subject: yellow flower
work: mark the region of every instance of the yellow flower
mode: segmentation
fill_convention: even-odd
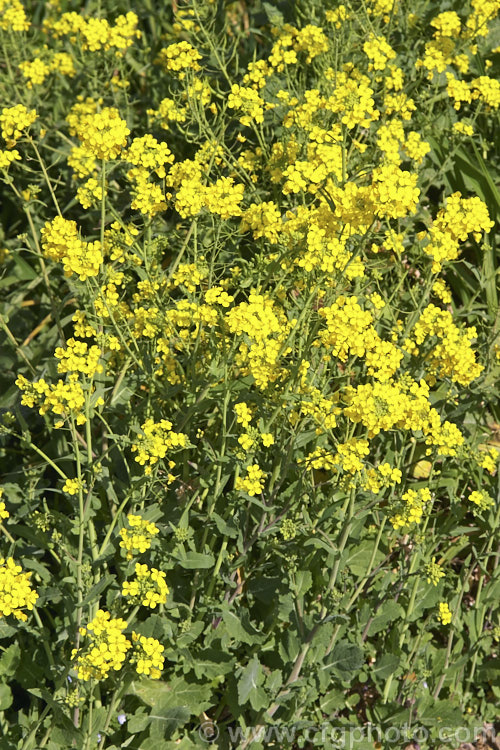
[[[263,490],[265,474],[256,463],[247,468],[246,478],[237,477],[235,484],[235,489],[245,491],[248,495],[253,496],[260,494]]]
[[[22,611],[25,609],[32,610],[35,603],[38,598],[38,594],[31,588],[29,580],[32,574],[31,572],[23,573],[21,565],[17,565],[11,557],[6,559],[2,557],[0,560],[0,617],[6,617],[12,614],[17,619],[23,621],[27,621],[27,615]]]
[[[439,608],[438,619],[444,626],[450,623],[452,619],[452,614],[447,603],[439,602]]]
[[[146,565],[142,565],[136,562],[135,569],[136,577],[131,581],[127,581],[123,583],[122,592],[122,596],[130,599],[133,604],[139,604],[154,609],[159,604],[165,604],[169,590],[165,580],[166,574],[154,568],[149,569]]]
[[[137,674],[148,676],[152,679],[159,679],[163,670],[164,660],[163,654],[164,648],[155,638],[144,636],[132,631],[132,636],[133,650],[130,657],[131,664],[135,664]]]
[[[13,146],[17,140],[21,138],[23,131],[30,127],[37,118],[37,114],[35,109],[29,110],[23,105],[16,105],[9,108],[2,108],[0,116],[0,124],[2,137],[6,140],[9,148]]]
[[[131,560],[135,554],[144,552],[150,548],[152,539],[159,533],[159,529],[154,523],[141,518],[140,516],[129,514],[127,518],[131,530],[124,527],[119,531],[121,538],[120,547],[125,549],[127,559]]]
[[[83,486],[79,479],[66,479],[66,480],[62,488],[62,491],[70,495],[74,495],[78,493],[79,489]]]
[[[88,639],[89,643],[82,648],[72,650],[72,659],[76,659],[76,667],[79,679],[87,681],[91,679],[104,680],[111,670],[118,671],[123,667],[127,652],[131,647],[131,643],[122,632],[127,626],[126,621],[121,618],[111,619],[109,612],[100,609],[86,628],[81,628],[80,634]]]
[[[84,150],[98,159],[108,160],[117,158],[127,142],[127,137],[130,133],[127,123],[121,119],[117,109],[112,107],[105,107],[100,112],[83,114],[75,124],[75,132]]]

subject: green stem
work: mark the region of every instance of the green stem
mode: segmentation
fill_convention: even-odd
[[[44,650],[51,668],[55,668],[55,662],[52,653],[49,648],[46,640],[43,633],[44,627],[39,614],[35,606],[33,609],[33,615],[40,629],[40,636],[42,640]]]
[[[19,344],[10,330],[2,314],[0,314],[0,325],[3,329],[8,338],[14,347],[17,353],[23,360],[28,367],[32,375],[36,376],[37,372]]]
[[[41,168],[46,183],[55,206],[57,212],[60,217],[63,217],[54,191],[43,160],[39,152],[35,142],[29,135],[28,139],[31,145],[34,150]]]

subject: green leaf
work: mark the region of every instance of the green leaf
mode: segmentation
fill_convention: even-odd
[[[150,716],[151,723],[150,732],[151,737],[164,738],[169,737],[177,728],[186,724],[190,718],[190,712],[185,706],[178,706],[166,707],[162,706],[160,707],[155,707]]]
[[[281,584],[281,579],[278,577],[267,577],[262,575],[255,579],[250,578],[247,585],[247,590],[258,600],[268,604],[274,601],[276,597]]]
[[[356,578],[362,578],[367,576],[375,542],[370,540],[365,540],[352,547],[346,562],[347,566]],[[381,550],[377,550],[375,557],[373,566],[375,567],[383,560],[384,556]]]
[[[327,715],[333,712],[338,712],[340,708],[343,708],[345,703],[345,696],[342,690],[329,688],[327,694],[321,698],[320,707],[322,712]]]
[[[12,643],[3,653],[0,659],[0,676],[5,677],[9,677],[15,674],[20,660],[20,648],[18,643]]]
[[[211,690],[210,684],[189,683],[181,677],[174,677],[168,682],[145,678],[131,682],[127,692],[136,696],[148,705],[154,708],[156,713],[160,707],[164,709],[178,707],[187,709],[191,715],[197,715],[211,706],[210,698]]]
[[[104,578],[100,579],[91,589],[89,593],[81,603],[74,605],[78,608],[84,607],[90,604],[95,602],[103,591],[115,580],[116,576],[113,574],[107,574]]]
[[[462,713],[455,703],[449,700],[444,700],[440,701],[436,701],[431,705],[418,712],[419,718],[423,725],[450,726],[460,726],[463,721]]]
[[[231,538],[235,538],[238,536],[238,532],[231,518],[229,522],[227,522],[217,513],[213,512],[211,517],[214,521],[220,534],[227,536]]]
[[[249,700],[254,710],[258,710],[264,706],[269,701],[264,691],[260,691],[259,688],[264,681],[264,677],[260,663],[255,655],[243,670],[237,684],[238,692],[238,697],[240,705],[245,705]],[[264,697],[264,703],[261,702]]]
[[[263,638],[253,626],[248,621],[248,613],[243,613],[241,621],[234,611],[230,608],[228,604],[224,603],[220,611],[221,616],[227,631],[230,636],[237,641],[251,645],[261,642]]]
[[[404,610],[401,605],[393,601],[386,601],[377,611],[377,613],[368,628],[368,636],[371,636],[386,628],[388,624],[402,617],[404,613]]]
[[[3,711],[7,709],[12,705],[13,699],[12,693],[9,686],[2,683],[0,686],[0,711]]]
[[[311,588],[312,584],[312,575],[310,571],[304,570],[298,570],[295,574],[295,581],[294,590],[297,597],[301,597]]]
[[[193,655],[193,667],[195,674],[198,679],[206,679],[210,680],[233,671],[234,667],[234,658],[230,655],[214,648],[208,648]]]
[[[263,2],[263,8],[266,15],[270,24],[278,27],[282,27],[284,23],[284,17],[280,10],[271,4],[267,2]]]
[[[350,678],[352,679],[363,665],[364,661],[363,651],[357,646],[346,641],[341,641],[335,647],[330,658],[329,663],[323,666],[322,669],[331,669],[337,673],[343,680]]]
[[[20,254],[21,253],[17,252],[13,254],[13,258],[16,266],[16,275],[19,281],[29,281],[33,280],[38,277],[38,272],[34,270]]]
[[[372,673],[375,679],[384,680],[391,675],[395,673],[399,666],[400,658],[397,654],[387,653],[380,657],[372,668]]]
[[[129,718],[128,717],[127,724],[127,730],[133,734],[144,731],[150,723],[150,716],[144,712],[144,708],[142,706],[137,713]]]
[[[185,569],[207,569],[213,567],[215,563],[215,558],[210,554],[204,554],[191,551],[183,552],[178,554],[177,559],[178,563]]]

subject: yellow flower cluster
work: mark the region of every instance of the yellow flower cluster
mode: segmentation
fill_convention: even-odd
[[[237,416],[237,423],[241,424],[245,430],[248,427],[252,419],[253,411],[244,401],[235,405],[234,409]]]
[[[391,466],[387,461],[375,468],[367,469],[365,477],[361,479],[361,487],[376,494],[383,488],[390,487],[401,483],[402,477],[402,473],[400,469]]]
[[[87,209],[100,203],[103,198],[102,186],[98,180],[94,178],[89,178],[84,184],[77,189],[76,197],[84,209]]]
[[[23,77],[27,79],[27,88],[30,89],[35,85],[39,85],[43,83],[50,72],[50,66],[38,57],[37,57],[30,61],[24,61],[18,66],[22,73]]]
[[[165,580],[165,573],[153,568],[149,569],[145,564],[136,563],[135,568],[136,577],[131,581],[127,581],[123,583],[122,592],[122,596],[130,599],[133,604],[141,604],[146,607],[155,608],[159,604],[165,604],[169,590]]]
[[[258,387],[264,388],[284,375],[286,371],[279,364],[280,356],[285,356],[289,351],[284,345],[288,333],[295,323],[288,321],[283,311],[268,297],[251,292],[249,296],[248,302],[243,302],[229,310],[225,317],[227,325],[229,331],[245,338],[250,343],[240,343],[236,361],[237,366],[241,367],[243,372],[252,374]]]
[[[453,316],[449,311],[445,311],[432,304],[425,308],[411,333],[411,337],[405,341],[404,346],[415,355],[419,353],[418,347],[429,337],[436,337],[441,340],[434,345],[426,357],[430,370],[431,375],[439,377],[448,377],[462,385],[467,385],[480,375],[483,369],[482,365],[476,362],[475,353],[471,346],[471,342],[477,335],[475,327],[460,329],[453,323]]]
[[[121,151],[127,145],[127,137],[130,133],[127,123],[121,118],[117,109],[113,107],[105,107],[99,112],[91,112],[80,116],[74,123],[73,129],[86,153],[98,159],[108,160],[117,158]]]
[[[488,34],[490,29],[488,24],[497,17],[499,13],[499,9],[497,0],[471,0],[472,11],[469,15],[466,21],[466,25],[468,33],[472,38],[484,36]]]
[[[159,679],[164,665],[164,659],[163,654],[164,648],[157,639],[141,635],[133,631],[132,634],[132,641],[134,648],[130,658],[130,663],[135,665],[136,671],[139,675],[143,675],[148,676],[152,679]]]
[[[223,290],[222,286],[215,286],[205,292],[205,302],[209,305],[219,304],[224,308],[228,308],[234,300],[234,297]]]
[[[325,10],[325,18],[327,22],[332,24],[336,29],[340,29],[343,23],[351,17],[351,13],[344,4],[340,4],[336,9],[332,10]]]
[[[438,619],[444,626],[450,623],[452,619],[452,614],[447,603],[439,602],[439,608]]]
[[[434,295],[438,297],[443,303],[447,304],[451,303],[452,299],[452,295],[450,290],[442,278],[438,278],[434,283],[432,287],[432,291]]]
[[[25,10],[20,0],[0,0],[0,29],[15,31],[27,31],[30,26]]]
[[[294,43],[294,48],[296,52],[305,52],[306,56],[305,60],[306,64],[310,63],[315,57],[329,50],[328,40],[322,28],[312,24],[308,24],[296,32]]]
[[[336,214],[344,223],[348,230],[349,234],[367,232],[375,219],[376,209],[372,187],[370,186],[359,185],[354,182],[347,182],[343,188],[337,186],[329,187],[330,194],[336,205]]]
[[[233,178],[229,177],[222,177],[210,185],[205,188],[205,198],[204,196],[205,207],[211,212],[217,214],[223,219],[228,219],[234,216],[241,216],[240,204],[243,198],[244,190],[244,184],[234,184]]]
[[[424,53],[423,58],[418,58],[415,64],[417,69],[424,68],[428,71],[426,76],[432,81],[434,77],[434,72],[442,73],[446,70],[447,66],[452,64],[453,60],[453,54],[455,50],[455,43],[453,39],[443,36],[439,36],[425,44]]]
[[[78,479],[74,479],[68,478],[65,482],[62,488],[62,491],[72,496],[76,495],[82,487],[82,482]]]
[[[124,160],[135,166],[127,172],[127,177],[132,184],[133,201],[130,208],[139,210],[143,214],[152,217],[167,208],[164,192],[160,185],[151,180],[155,175],[161,179],[165,179],[167,172],[164,165],[173,164],[174,158],[165,142],[158,142],[150,133],[144,136],[135,138],[130,147],[121,155]]]
[[[346,490],[359,486],[364,489],[376,494],[384,487],[389,487],[401,483],[402,473],[398,468],[392,467],[387,461],[374,468],[367,468],[364,460],[370,453],[369,440],[351,438],[344,443],[337,444],[335,452],[330,452],[323,448],[318,447],[306,457],[305,462],[308,467],[314,469],[322,469],[335,472],[341,472],[345,475],[340,481],[340,486]]]
[[[51,221],[46,222],[41,231],[41,245],[44,255],[54,261],[62,261],[64,270],[65,276],[78,275],[80,281],[84,281],[89,277],[98,275],[103,259],[100,241],[86,242],[80,239],[75,221],[65,219],[58,215]]]
[[[99,609],[94,618],[88,624],[86,628],[80,628],[80,635],[88,637],[89,643],[85,648],[73,649],[72,654],[72,659],[76,659],[76,668],[79,679],[87,681],[91,679],[102,680],[107,678],[111,670],[117,671],[121,669],[124,663],[127,651],[131,648],[131,643],[122,632],[127,626],[126,621],[121,618],[111,618],[110,613]]]
[[[117,57],[123,57],[126,51],[141,34],[137,27],[139,19],[137,15],[133,12],[117,16],[113,25],[103,18],[90,17],[86,19],[75,11],[61,13],[57,18],[46,18],[43,24],[44,31],[49,32],[56,38],[69,35],[71,43],[76,43],[78,37],[83,51],[96,51],[113,49]]]
[[[446,11],[441,13],[430,21],[431,26],[436,29],[434,36],[436,38],[443,36],[453,38],[457,38],[460,36],[461,28],[461,19],[455,11]]]
[[[396,12],[398,9],[398,4],[399,0],[369,0],[367,10],[368,14],[377,17],[382,16],[385,23],[389,23],[391,12]]]
[[[27,621],[27,616],[23,610],[25,609],[32,610],[35,603],[38,598],[38,594],[31,587],[30,582],[31,572],[23,573],[20,565],[16,564],[12,557],[6,558],[0,557],[0,617],[6,617],[12,614],[17,619],[23,621]],[[2,516],[5,519],[5,509]]]
[[[363,46],[363,50],[371,62],[368,70],[384,70],[390,60],[392,60],[396,57],[396,53],[391,47],[383,36],[376,36],[371,34]]]
[[[165,178],[166,174],[165,164],[172,164],[174,160],[174,156],[165,142],[159,142],[150,133],[143,136],[134,138],[128,149],[122,153],[122,159],[132,164],[139,169],[129,172],[129,179],[137,179],[136,174],[139,171],[154,171],[159,178]]]
[[[413,112],[416,110],[416,105],[413,99],[409,98],[404,92],[399,92],[397,93],[385,93],[384,100],[385,114],[390,115],[397,114],[403,121],[407,121],[411,120]]]
[[[494,505],[493,499],[487,492],[483,491],[474,491],[468,496],[468,501],[474,504],[477,508],[476,510],[482,511],[487,510]]]
[[[38,57],[32,60],[24,61],[18,65],[24,78],[27,79],[27,88],[30,89],[34,86],[43,84],[48,75],[53,71],[57,71],[62,75],[73,77],[76,75],[76,71],[73,59],[67,52],[60,52],[54,54],[47,62]]]
[[[282,226],[281,214],[277,205],[272,201],[265,201],[260,203],[251,203],[243,213],[240,228],[243,233],[251,229],[255,240],[264,237],[273,243],[277,243]]]
[[[316,424],[316,434],[319,435],[335,427],[337,423],[336,417],[341,411],[337,405],[337,398],[328,398],[317,388],[304,384],[298,390],[305,395],[301,398],[299,411],[295,410],[290,414],[290,419],[294,422],[298,421],[300,415],[310,415]]]
[[[127,559],[131,560],[135,554],[144,552],[150,548],[153,537],[159,533],[159,529],[154,523],[141,518],[140,516],[129,514],[127,520],[131,530],[127,529],[126,527],[122,527],[119,533],[121,537],[120,547],[125,550]]]
[[[403,425],[407,415],[407,400],[405,395],[397,384],[390,382],[380,382],[363,384],[356,387],[348,386],[343,394],[347,405],[344,409],[344,414],[354,422],[360,422],[367,428],[369,438],[384,430],[388,430],[394,427]]]
[[[330,111],[341,115],[341,122],[351,129],[357,126],[368,128],[372,122],[379,118],[380,112],[375,108],[374,91],[370,85],[371,81],[368,77],[362,74],[355,77],[349,77],[349,73],[339,72],[330,69],[325,72],[325,78],[335,84],[332,93],[326,101],[325,107]]]
[[[51,61],[49,62],[49,66],[52,71],[56,71],[63,75],[70,77],[74,77],[76,75],[76,71],[73,58],[68,52],[56,52],[52,57]]]
[[[227,106],[231,109],[241,110],[244,114],[240,118],[241,124],[248,126],[253,122],[258,123],[262,123],[264,118],[264,101],[255,89],[248,87],[242,87],[237,84],[233,84],[231,88],[231,92],[228,97]]]
[[[247,467],[246,474],[244,478],[238,476],[235,482],[235,489],[243,491],[252,497],[261,493],[264,486],[265,473],[260,468],[258,464],[254,464]]]
[[[173,273],[171,281],[172,287],[184,286],[188,292],[195,292],[196,288],[208,276],[208,269],[200,264],[190,263],[192,264],[180,263],[176,271]]]
[[[23,105],[19,104],[12,107],[2,109],[0,116],[0,125],[2,137],[7,143],[7,147],[11,148],[21,138],[23,131],[27,129],[34,123],[37,118],[37,114],[35,109],[29,110]]]
[[[500,460],[500,453],[493,447],[488,450],[485,455],[481,452],[486,446],[480,446],[480,451],[477,460],[480,467],[485,469],[492,475],[496,474],[497,465]]]
[[[458,111],[463,103],[470,103],[472,100],[471,90],[469,84],[465,81],[458,79],[451,73],[446,72],[447,85],[447,89],[446,89],[448,96],[454,100],[454,108]]]
[[[356,296],[348,297],[340,295],[332,306],[320,308],[319,314],[326,319],[326,330],[321,333],[316,345],[321,343],[331,349],[334,356],[345,362],[349,356],[365,357],[368,374],[373,376],[382,381],[390,379],[399,367],[403,354],[393,343],[381,339],[373,326],[374,318],[372,312],[361,309]]]
[[[486,76],[481,76],[470,81],[471,93],[471,99],[484,102],[488,108],[494,109],[498,109],[500,105],[500,80]]]
[[[332,471],[337,471],[341,470],[346,473],[352,475],[362,471],[364,467],[363,458],[367,456],[370,452],[368,440],[351,438],[344,443],[339,443],[336,447],[337,449],[335,453],[330,453],[322,448],[317,448],[306,457],[306,464],[313,469],[324,469]]]
[[[111,618],[110,613],[100,609],[86,628],[80,628],[80,635],[88,638],[88,643],[84,647],[72,650],[72,658],[75,662],[78,678],[87,681],[91,679],[100,680],[106,679],[111,671],[120,671],[127,661],[135,667],[137,673],[155,679],[160,677],[164,662],[163,652],[164,648],[156,639],[144,636],[132,631],[131,640],[127,639],[123,632],[127,626],[126,621],[121,618]]]
[[[68,165],[73,169],[76,177],[83,178],[95,171],[96,163],[95,157],[87,152],[82,146],[73,146],[67,160]]]
[[[402,528],[406,529],[410,528],[412,524],[420,524],[423,514],[431,499],[431,494],[429,488],[423,488],[418,490],[411,489],[404,493],[401,499],[402,503],[394,509],[396,513],[389,519],[395,530]]]
[[[165,70],[180,73],[181,81],[185,74],[185,71],[190,70],[197,72],[201,69],[198,60],[202,59],[198,51],[187,41],[182,41],[171,45],[161,50],[155,62],[161,65]]]
[[[302,29],[298,29],[287,23],[280,29],[273,27],[271,32],[278,37],[267,60],[270,67],[279,73],[284,71],[286,65],[292,65],[298,62],[298,54],[305,53],[305,63],[309,64],[315,58],[329,49],[328,40],[322,28],[312,24],[305,25]]]
[[[143,423],[141,427],[143,434],[138,435],[137,442],[132,445],[132,452],[137,452],[135,459],[141,466],[147,465],[145,471],[146,474],[150,474],[154,465],[160,460],[165,458],[169,450],[186,447],[188,443],[187,435],[172,431],[172,424],[169,420],[163,419],[156,423],[150,418]],[[175,466],[175,462],[169,461],[169,468],[171,469]],[[169,480],[174,478],[169,475]]]
[[[39,412],[42,416],[50,411],[63,418],[56,421],[54,425],[57,429],[62,427],[65,419],[71,416],[75,418],[77,424],[83,424],[87,421],[83,411],[85,403],[85,394],[79,381],[77,373],[71,373],[66,384],[60,379],[55,386],[48,383],[42,378],[35,382],[31,383],[22,375],[17,376],[16,384],[23,392],[21,403],[31,408],[39,407]]]
[[[0,522],[5,519],[9,518],[10,515],[6,508],[5,504],[2,500],[0,503]],[[4,493],[4,489],[0,487],[0,498],[2,498]]]
[[[87,343],[70,338],[66,342],[66,349],[58,346],[53,355],[60,360],[57,368],[59,373],[75,372],[79,372],[91,377],[95,374],[103,372],[103,366],[98,363],[102,353],[100,348],[94,345],[89,348]]]
[[[420,190],[417,186],[418,175],[401,169],[395,164],[384,164],[374,169],[372,177],[374,192],[374,200],[377,205],[376,214],[381,218],[402,218],[411,213],[415,212],[420,194]]]
[[[429,232],[429,242],[424,249],[426,254],[433,258],[432,270],[435,274],[441,270],[443,262],[454,260],[459,256],[460,242],[465,240],[471,233],[478,242],[481,237],[481,232],[488,232],[495,223],[490,219],[487,207],[479,197],[463,198],[460,192],[456,192],[447,198],[446,206],[440,210]]]
[[[166,130],[170,129],[170,123],[175,122],[180,123],[185,122],[187,116],[185,108],[178,105],[173,99],[166,97],[160,101],[157,109],[148,109],[147,113],[152,119],[156,123],[162,128]]]
[[[418,164],[421,164],[424,158],[431,150],[429,143],[423,140],[420,134],[412,130],[408,135],[403,147],[404,150],[407,155]]]
[[[7,170],[12,163],[17,160],[17,161],[21,160],[21,155],[17,149],[8,150],[0,150],[0,169]]]

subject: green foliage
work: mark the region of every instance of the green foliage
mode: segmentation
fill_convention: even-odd
[[[498,454],[500,411],[494,387],[500,373],[497,222],[500,212],[498,184],[498,9],[487,0],[464,5],[391,2],[181,2],[49,3],[0,0],[0,130],[0,533],[0,746],[6,750],[237,747],[373,747],[372,726],[384,748],[417,740],[421,748],[456,747],[466,732],[497,716],[500,626]]]

